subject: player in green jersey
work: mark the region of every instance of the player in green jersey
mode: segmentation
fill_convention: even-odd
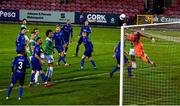
[[[45,55],[46,59],[48,63],[48,69],[47,67],[46,77],[47,81],[51,81],[53,70],[53,64],[54,60],[53,55],[54,51],[53,48],[54,44],[52,39],[53,35],[53,31],[49,29],[49,30],[46,31],[46,37],[47,35],[46,40]]]

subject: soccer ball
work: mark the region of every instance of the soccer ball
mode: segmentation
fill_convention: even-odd
[[[126,15],[124,14],[122,14],[119,16],[120,20],[124,20],[126,17]]]

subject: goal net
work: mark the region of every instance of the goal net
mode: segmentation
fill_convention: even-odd
[[[120,105],[180,105],[180,22],[173,22],[175,23],[171,23],[149,24],[145,25],[121,26],[121,46],[120,79]],[[124,54],[128,58],[129,62],[124,63]],[[131,69],[127,69],[130,65]],[[134,54],[132,53],[134,49]]]

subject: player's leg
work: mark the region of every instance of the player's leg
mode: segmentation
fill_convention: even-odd
[[[36,71],[34,70],[33,70],[34,69],[36,68],[34,68],[32,69],[32,70],[30,78],[30,82],[29,85],[30,87],[34,85],[33,84],[34,80],[33,82],[35,75]],[[33,64],[32,66],[33,68]]]
[[[111,71],[113,72],[110,72],[110,77],[112,78],[115,72],[119,70],[120,68],[120,58],[116,58],[117,62],[117,66]]]
[[[78,43],[76,47],[76,51],[75,56],[78,56],[79,48],[82,43],[83,39],[83,37],[81,36],[78,41]]]
[[[25,73],[23,76],[22,74],[19,78],[19,95],[18,99],[21,100],[23,92],[23,88],[25,77]]]
[[[8,88],[7,95],[6,99],[9,99],[11,93],[14,85],[17,81],[18,79],[16,74],[14,73],[12,76],[12,78],[10,86]]]
[[[81,65],[80,69],[83,70],[84,68],[84,64],[86,56],[87,55],[82,55],[81,61]]]
[[[69,44],[69,40],[65,40],[65,44],[64,47],[65,51],[64,53],[66,56],[68,48]]]
[[[89,59],[89,60],[92,64],[94,68],[95,70],[96,68],[96,64],[93,58],[92,57],[92,52],[89,52],[87,56]]]
[[[30,81],[29,86],[31,87],[32,86],[35,75],[37,67],[38,67],[38,63],[39,65],[40,63],[32,58],[31,60],[32,70],[30,78]]]
[[[34,81],[36,85],[39,85],[38,79],[39,75],[39,70],[36,70]],[[41,53],[40,56],[41,59],[45,60],[45,56],[44,53]]]
[[[136,69],[137,67],[136,62],[134,49],[131,48],[129,52],[129,54],[131,58],[132,68]]]
[[[150,60],[148,56],[146,55],[148,54],[143,53],[143,56],[142,54],[141,58],[143,61],[148,63],[149,64],[154,65],[154,62]]]
[[[132,66],[132,62],[128,61],[128,59],[125,55],[124,57],[124,63],[127,64],[128,76],[130,78],[134,78],[136,76],[132,75],[132,68],[133,70]]]
[[[47,63],[48,61],[48,66],[46,74],[46,77],[48,81],[51,81],[52,76],[53,72],[53,64],[54,60],[53,55],[46,55]]]
[[[47,83],[45,75],[43,71],[42,72],[42,68],[39,72],[40,72],[40,75],[44,85],[48,84]]]
[[[67,64],[64,53],[64,51],[63,47],[58,47],[60,48],[57,48],[59,54],[58,65],[60,64],[61,60],[62,60],[65,66],[69,66],[69,64]]]
[[[39,73],[39,71],[36,71],[34,81],[36,85],[39,85],[38,79]]]

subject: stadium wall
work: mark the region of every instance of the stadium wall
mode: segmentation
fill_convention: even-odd
[[[17,22],[25,18],[29,21],[32,22],[36,22],[55,23],[59,22],[60,23],[65,23],[67,19],[69,19],[73,22],[72,23],[78,24],[82,24],[84,21],[85,20],[89,20],[89,22],[93,25],[97,25],[114,26],[118,26],[119,24],[119,14],[100,13],[91,13],[73,12],[67,12],[49,11],[29,10],[12,10],[0,9],[0,21],[8,21]],[[176,22],[180,22],[180,17],[166,16],[162,16],[156,15],[158,16],[154,16],[153,22],[155,23],[159,23]]]
[[[20,17],[19,10],[8,10],[0,9],[0,21],[19,21],[19,15]]]
[[[174,16],[169,16],[157,15],[158,16],[154,16],[154,18],[153,22],[156,23],[163,23],[176,22],[180,22],[180,17]]]
[[[86,20],[89,20],[92,25],[98,25],[117,26],[118,24],[119,19],[119,15],[118,14],[114,14],[98,13],[90,13],[72,12],[66,12],[48,11],[30,10],[8,10],[0,9],[0,21],[14,21],[16,22],[21,20],[25,18],[29,21],[32,22],[48,22],[52,23],[57,22],[64,23],[68,20],[66,19],[70,19],[72,23],[79,24],[83,23],[85,19]]]

